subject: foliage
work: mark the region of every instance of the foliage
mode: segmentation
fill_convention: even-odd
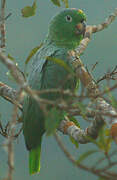
[[[28,64],[31,59],[35,54],[42,46],[42,42],[40,45],[32,49],[29,54],[27,58],[26,59],[25,64]]]
[[[110,130],[105,126],[104,126],[100,129],[99,134],[97,140],[95,140],[90,137],[87,138],[90,139],[91,142],[95,144],[98,148],[100,150],[106,155],[109,153],[111,146],[112,141],[112,137],[110,135]]]
[[[59,7],[61,6],[61,5],[60,0],[51,0],[53,4]],[[69,7],[68,0],[61,0],[61,2],[63,2],[64,3],[66,8],[68,8]]]
[[[36,4],[36,0],[34,1],[32,6],[28,6],[24,7],[21,11],[22,15],[22,17],[27,18],[35,15],[37,6]]]
[[[59,7],[60,7],[60,0],[51,0],[53,4],[54,4]]]

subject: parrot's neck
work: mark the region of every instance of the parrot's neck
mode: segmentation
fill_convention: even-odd
[[[70,41],[63,39],[64,40],[59,39],[61,40],[56,39],[52,39],[48,34],[46,40],[49,41],[59,48],[64,48],[69,50],[73,50],[78,47],[80,42],[83,38],[81,34],[80,38],[79,36],[78,39],[73,39]]]

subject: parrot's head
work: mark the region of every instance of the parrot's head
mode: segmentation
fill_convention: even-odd
[[[85,25],[86,20],[86,16],[83,11],[79,9],[71,8],[72,9],[67,9],[63,10],[52,19],[50,23],[49,28],[48,36],[52,42],[53,41],[57,46],[62,47],[64,47],[69,49],[73,49],[77,47],[82,39],[83,39],[85,33],[86,27],[86,23]]]

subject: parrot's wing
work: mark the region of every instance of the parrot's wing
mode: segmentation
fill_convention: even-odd
[[[47,47],[43,47],[37,53],[34,59],[29,79],[29,85],[30,85],[32,89],[37,90],[48,89],[55,88],[70,89],[74,89],[75,84],[75,80],[72,79],[72,75],[71,75],[68,80],[69,72],[65,70],[63,66],[59,65],[52,61],[47,60],[48,55],[51,58],[56,58],[62,60],[66,63],[69,62],[69,58],[67,52],[67,50],[61,48],[49,46],[45,46]],[[32,97],[28,96],[27,96],[24,101],[23,108],[23,119],[24,121],[23,126],[23,130],[25,138],[25,141],[28,149],[33,149],[31,148],[37,147],[38,143],[37,137],[41,137],[44,132],[44,122],[43,124],[44,118],[43,113],[38,104]],[[41,97],[43,96],[44,98],[53,100],[59,98],[59,97],[60,96],[55,93],[45,93],[47,94],[42,94]]]
[[[46,65],[48,61],[47,62],[47,57],[49,57],[53,55],[58,49],[59,48],[52,45],[54,44],[47,44],[43,46],[42,46],[40,50],[38,51],[34,57],[33,62],[31,68],[30,77],[29,75],[28,81],[29,85],[33,88],[38,90],[39,88],[40,90],[40,83],[42,76],[42,71],[44,66],[46,66]]]
[[[23,109],[23,131],[25,138],[27,149],[31,149],[35,147],[39,144],[40,139],[36,139],[38,138],[41,137],[44,132],[44,124],[40,121],[42,120],[43,122],[43,114],[37,103],[33,98],[28,95],[24,98]],[[43,74],[43,70],[47,63],[48,63],[47,58],[47,57],[53,55],[56,50],[56,48],[54,48],[50,45],[51,46],[43,46],[36,54],[33,61],[30,74],[28,81],[29,86],[33,89],[35,90],[39,90],[41,89],[43,78],[42,80]],[[37,128],[35,128],[35,123]]]

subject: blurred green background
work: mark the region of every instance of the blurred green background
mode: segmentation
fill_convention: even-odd
[[[12,16],[8,19],[6,23],[7,39],[7,52],[11,54],[17,61],[21,70],[23,70],[25,60],[29,53],[32,48],[37,46],[44,39],[48,29],[48,23],[53,15],[57,12],[61,10],[64,6],[59,8],[52,4],[50,0],[37,0],[38,7],[37,11],[36,16],[27,19],[21,17],[21,10],[24,6],[28,5],[32,5],[33,1],[31,0],[21,0],[19,1],[7,1],[6,15],[11,12]],[[39,175],[29,176],[28,171],[28,154],[25,147],[24,140],[21,134],[20,137],[14,142],[15,146],[15,165],[14,180],[55,180],[77,180],[75,179],[83,180],[88,179],[92,180],[97,179],[97,177],[89,173],[76,168],[70,163],[61,151],[53,137],[43,137],[42,151],[41,166],[41,170]],[[92,36],[92,40],[89,45],[87,49],[82,57],[84,64],[90,67],[97,61],[99,62],[93,75],[97,78],[104,74],[108,70],[117,65],[117,18],[108,28],[101,32],[97,33]],[[117,0],[69,0],[69,6],[82,9],[87,15],[87,24],[97,24],[104,21],[107,16],[117,7]],[[95,149],[94,145],[89,144],[85,145],[80,145],[79,149],[76,149],[73,144],[71,144],[68,137],[61,135],[68,149],[77,159],[81,153],[93,148]],[[1,146],[0,151],[0,179],[6,176],[7,170],[7,153],[2,146],[2,145],[6,140],[0,136],[0,142]],[[0,99],[0,112],[2,112],[2,116],[1,118],[4,125],[10,118],[11,120],[12,105],[1,98]],[[9,81],[6,75],[7,69],[0,63],[0,80],[6,83],[11,86],[16,88],[18,86]],[[91,165],[99,156],[91,156],[86,162],[87,165]],[[81,119],[80,122],[82,128],[86,127],[86,123]]]

